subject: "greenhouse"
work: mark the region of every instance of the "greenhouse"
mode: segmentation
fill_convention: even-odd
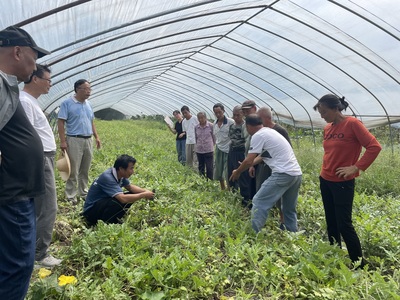
[[[126,116],[147,115],[166,115],[186,104],[195,112],[204,111],[212,118],[212,104],[222,102],[230,113],[233,107],[247,99],[254,99],[258,106],[269,106],[278,121],[298,127],[321,128],[324,122],[312,108],[321,95],[329,93],[345,96],[350,105],[349,113],[360,118],[369,128],[400,122],[400,104],[396,99],[400,91],[399,78],[400,59],[397,51],[399,43],[399,7],[395,1],[308,1],[212,1],[47,1],[39,4],[35,1],[16,1],[2,4],[3,17],[0,22],[2,28],[12,25],[20,26],[28,31],[42,47],[53,52],[37,62],[48,64],[52,69],[53,86],[50,93],[41,98],[41,105],[48,114],[60,105],[61,101],[73,92],[73,83],[80,78],[90,80],[92,88],[91,102],[95,111],[112,109]]]
[[[22,47],[34,54],[35,47],[0,40],[0,299],[21,299],[10,295],[14,292],[29,300],[75,299],[89,300],[140,299],[144,300],[195,299],[225,300],[348,299],[400,299],[400,174],[400,54],[400,4],[395,0],[53,0],[1,0],[0,30],[15,25],[30,34],[38,46],[52,53],[36,59],[47,78],[33,72],[29,83],[6,70],[13,63],[21,67],[16,54]],[[196,126],[211,129],[207,142],[212,149],[202,153],[190,142],[185,129],[190,113],[206,122]],[[43,122],[48,139],[40,143],[25,103],[33,79],[42,80],[39,92],[30,95]],[[87,212],[101,202],[106,208],[112,201],[123,214],[91,221]],[[228,127],[228,152],[220,153],[216,125]],[[345,120],[349,122],[340,134],[351,134],[351,142],[344,144],[328,141],[339,136],[333,127]],[[112,196],[91,201],[90,188],[103,185],[112,190]],[[254,151],[257,130],[276,135],[269,144],[264,140],[260,152]],[[349,104],[345,111],[319,102],[327,94],[337,95],[336,102]],[[19,208],[10,214],[8,208],[25,201],[29,200],[29,218],[20,218]],[[186,159],[189,152],[195,157],[208,155],[207,178],[194,159]],[[67,100],[83,107],[71,122],[65,108]],[[38,258],[39,233],[48,230],[44,256]],[[38,204],[40,185],[45,183],[53,196]],[[232,169],[231,144],[240,139],[240,160],[235,155]],[[265,168],[254,162],[259,158],[270,171],[260,182],[259,175]],[[68,122],[84,125],[73,133],[68,130]],[[29,241],[16,247],[22,230]],[[266,125],[261,115],[269,113],[273,126]],[[34,196],[12,192],[26,189],[37,192]],[[234,185],[233,176],[238,182],[245,172],[247,183]],[[72,176],[79,187],[69,194]],[[8,272],[19,275],[22,268],[30,269],[15,280]],[[255,214],[262,214],[260,225],[254,226]],[[126,167],[116,162],[122,157],[128,161]],[[247,188],[252,191],[246,199],[242,192]],[[186,137],[178,149],[180,134]],[[7,101],[15,105],[11,114]],[[263,190],[271,182],[275,189]],[[43,263],[49,256],[53,261],[47,265]],[[220,178],[215,176],[219,162]]]

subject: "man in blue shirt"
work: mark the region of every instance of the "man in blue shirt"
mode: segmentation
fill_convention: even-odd
[[[94,225],[99,220],[109,223],[121,223],[121,220],[133,202],[144,198],[151,200],[154,198],[154,192],[139,187],[130,183],[129,178],[134,172],[134,167],[137,160],[131,156],[125,154],[118,157],[115,162],[113,168],[109,168],[96,179],[91,186],[88,193],[84,204],[83,215],[86,219],[89,225]],[[121,187],[123,187],[130,193],[124,193]]]
[[[62,102],[58,116],[58,129],[60,140],[60,148],[64,151],[66,150],[70,159],[71,167],[70,177],[66,183],[65,192],[67,200],[73,204],[77,204],[77,196],[86,198],[89,174],[92,157],[92,135],[95,137],[97,149],[101,148],[101,143],[94,124],[94,114],[91,105],[87,100],[91,94],[91,87],[89,82],[83,78],[74,83],[75,95]]]

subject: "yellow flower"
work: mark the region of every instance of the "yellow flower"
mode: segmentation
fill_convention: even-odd
[[[38,271],[39,278],[43,279],[49,276],[52,272],[49,270],[44,268],[40,268],[39,273]]]
[[[63,286],[69,284],[73,284],[77,283],[77,280],[75,276],[68,276],[62,275],[57,279],[59,280],[58,284],[59,286]]]

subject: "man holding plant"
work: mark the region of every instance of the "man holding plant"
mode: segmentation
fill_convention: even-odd
[[[268,127],[264,127],[261,118],[256,114],[252,114],[246,117],[246,126],[248,133],[252,136],[249,150],[245,159],[237,169],[233,171],[230,180],[234,181],[239,179],[241,173],[257,163],[262,159],[272,170],[272,174],[263,183],[253,199],[252,216],[252,227],[257,232],[261,231],[267,219],[269,211],[275,204],[278,200],[282,198],[282,209],[284,217],[284,228],[292,232],[297,232],[297,214],[296,209],[299,190],[302,178],[302,173],[292,148],[288,141],[280,134],[276,131]]]
[[[118,157],[115,162],[113,167],[108,169],[104,172],[94,181],[89,190],[84,205],[83,214],[89,225],[95,225],[100,220],[106,223],[119,223],[133,203],[141,199],[146,199],[150,200],[154,199],[154,192],[137,186],[130,183],[129,178],[134,172],[134,167],[137,160],[133,157],[125,154]],[[129,191],[126,193],[123,192],[122,187]]]

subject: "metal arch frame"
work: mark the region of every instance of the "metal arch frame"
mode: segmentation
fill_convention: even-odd
[[[131,73],[138,72],[145,70],[158,68],[161,65],[157,65],[146,68],[140,69],[139,70],[137,69],[130,71]],[[102,79],[106,78],[110,76],[110,73],[107,73],[106,76],[100,78],[92,83],[93,86],[96,86],[104,82],[104,80],[99,82],[96,82]],[[47,109],[60,99],[66,96],[68,94],[62,94],[59,96],[46,107],[46,109]],[[118,70],[113,73],[113,74],[118,73],[119,75],[111,78],[113,79],[117,77],[123,76],[127,76],[129,73],[120,74],[121,70],[119,68]],[[135,64],[133,67],[136,67],[144,64],[146,63],[138,63],[140,64],[135,63]],[[149,79],[154,78],[154,76],[148,76]],[[128,70],[132,68],[132,66],[131,67],[124,69],[127,70]],[[178,55],[180,54],[179,52]],[[172,55],[175,56],[177,55]],[[100,93],[95,93],[98,94]],[[101,92],[100,95],[102,94]]]
[[[222,1],[220,0],[208,0],[203,2],[185,6],[181,8],[176,9],[168,10],[164,12],[156,14],[146,17],[138,19],[132,22],[126,23],[122,25],[111,28],[111,29],[96,33],[86,37],[83,39],[75,40],[74,42],[66,44],[61,47],[52,50],[52,53],[85,41],[111,32],[120,29],[144,22],[153,19],[163,16],[193,8],[198,6],[207,5],[207,4]],[[122,34],[118,36],[113,39],[101,42],[96,45],[99,45],[110,42],[114,40],[140,32],[174,23],[179,22],[210,15],[228,12],[247,9],[254,9],[264,7],[266,5],[258,6],[242,8],[230,9],[225,10],[221,11],[217,11],[199,15],[179,19],[175,19],[163,23],[157,24],[132,32],[128,34]]]
[[[330,35],[294,17],[280,11],[273,8],[271,8],[272,10],[277,12],[305,26],[310,28],[324,36],[325,36],[356,54],[371,64],[385,74],[394,81],[398,84],[400,84],[400,82],[374,62],[366,57],[366,56],[360,53],[351,47],[342,42]],[[377,97],[375,97],[373,93],[368,89],[364,86],[362,87],[369,92],[376,100],[380,105],[385,113],[387,114],[388,120],[390,123],[390,120],[385,107],[384,106]],[[343,72],[345,71],[338,67],[337,68]],[[354,40],[358,41],[357,39]]]
[[[160,98],[155,98],[156,100],[157,101],[162,104],[163,103],[167,104],[162,106],[167,107],[169,102],[164,101],[159,99]],[[116,87],[110,90],[111,89],[106,90],[109,92],[113,92],[115,90],[121,90],[121,86],[117,87]],[[127,86],[123,88],[126,89],[130,88],[129,87],[129,84],[132,84],[128,82],[123,86]],[[111,106],[110,107],[115,109],[115,106],[113,105],[117,104],[115,103]],[[179,93],[177,93],[173,90],[171,91],[175,92],[173,93],[179,95]],[[155,77],[153,76],[149,76],[149,78]],[[118,101],[117,103],[120,102],[122,101]],[[96,107],[95,104],[94,107]],[[127,98],[126,96],[125,98]],[[149,98],[148,96],[147,98]],[[192,103],[194,103],[193,101]]]
[[[203,78],[206,78],[211,81],[216,82],[207,77],[202,74],[203,73],[206,73],[206,75],[210,75],[219,80],[223,82],[228,82],[229,86],[236,87],[236,89],[241,90],[247,93],[253,97],[261,100],[258,96],[254,95],[254,93],[247,89],[230,80],[227,79],[195,66],[188,64],[184,62],[184,63],[181,64],[183,65],[203,72],[202,73],[198,72],[193,72],[181,67],[182,66],[177,66],[176,69],[185,71],[194,74]],[[201,64],[206,65],[217,70],[224,72],[228,74],[232,77],[239,79],[239,81],[242,81],[258,89],[257,87],[250,83],[233,74],[229,73],[209,64],[202,62],[201,63]],[[234,91],[235,94],[241,95],[241,93],[235,90]],[[220,85],[226,88],[226,85],[219,83],[217,84]],[[191,60],[198,62],[192,58],[189,60]],[[245,99],[249,97],[246,97],[242,96]],[[229,96],[229,98],[231,98],[232,99],[233,98]],[[229,89],[233,90],[233,89],[229,88]]]
[[[263,51],[252,46],[250,46],[231,37],[227,37],[227,39],[231,40],[239,44],[249,48],[266,56],[277,61],[282,64],[295,71],[301,74],[307,78],[331,92],[334,93],[334,87],[328,87],[326,82],[322,79],[318,80],[314,79],[319,76],[310,72],[315,78],[312,77],[299,69],[295,67],[296,63],[289,60],[287,60],[293,63],[293,66]],[[224,49],[218,47],[212,46],[210,47],[216,49],[232,54],[257,65],[263,68],[267,68],[266,67],[245,57],[232,53]],[[298,87],[314,97],[314,98],[319,99],[310,92],[306,90],[297,84],[293,81],[272,70],[268,68],[266,69],[281,77],[289,81],[294,85]],[[356,114],[351,106],[350,109],[355,116]]]
[[[222,72],[224,72],[250,85],[264,93],[273,99],[285,108],[287,111],[292,117],[293,122],[293,126],[296,127],[295,120],[295,119],[290,110],[281,101],[266,91],[248,81],[241,78],[220,68],[218,68],[210,64],[191,58],[191,60],[210,66],[211,68],[215,68]],[[219,61],[227,64],[237,68],[240,70],[252,75],[253,76],[282,92],[282,93],[287,95],[288,97],[292,99],[302,107],[305,109],[300,103],[291,96],[273,84],[269,82],[257,75],[256,75],[248,70],[232,64],[218,57],[215,57],[208,54],[202,53],[201,52],[202,55],[209,56]],[[264,101],[264,100],[261,99],[259,100],[269,106],[272,110],[276,112],[276,109],[275,109],[269,104]],[[214,48],[226,53],[228,53],[234,55],[234,54],[227,51],[225,51],[221,49],[213,47]],[[279,121],[279,117],[277,114],[278,119]],[[269,68],[263,67],[267,69]],[[251,60],[248,61],[252,62]]]
[[[388,120],[390,121],[389,117]],[[389,116],[387,115],[386,115],[387,117]]]
[[[186,74],[182,74],[182,73],[175,70],[175,68],[169,71],[180,75],[181,76],[188,78],[194,81],[194,82],[198,82],[203,85],[208,87],[212,89],[210,90],[215,90],[217,93],[221,94],[228,99],[232,99],[232,97],[222,91],[217,89],[216,87],[209,84],[207,82],[201,81]],[[206,78],[203,76],[193,72],[182,69],[179,70],[182,70],[193,75],[200,77],[215,83],[217,85],[215,86],[220,86],[232,91],[234,93],[239,95],[241,94],[235,91],[234,91],[230,88],[213,80]],[[247,97],[242,97],[245,98]]]
[[[167,104],[167,105],[163,105],[163,106],[168,107],[168,105],[169,102],[163,101],[165,100],[160,100],[157,98],[156,100],[160,102],[160,103],[164,103]],[[124,89],[128,89],[130,83],[126,83]],[[115,87],[115,88],[110,91],[116,90],[120,90],[122,88]],[[117,104],[118,103],[123,101],[119,101],[115,103],[110,107],[115,107],[113,106]],[[180,95],[178,94],[180,93],[176,93],[174,90],[174,94]],[[151,91],[148,92],[153,92],[153,93],[158,90],[153,91],[155,90]],[[128,97],[124,97],[125,100]],[[180,96],[176,97],[174,98],[180,98],[178,97]],[[157,102],[154,104],[157,105]],[[169,97],[165,97],[163,98],[167,98]],[[124,102],[128,102],[130,101],[126,101]],[[147,90],[146,93],[148,93]]]
[[[348,11],[362,19],[367,22],[371,24],[379,29],[384,32],[396,39],[396,40],[400,41],[400,38],[376,23],[371,21],[371,19],[369,19],[353,10],[348,7],[341,4],[336,1],[332,0],[328,0],[328,2],[330,2],[338,6],[343,9]],[[361,7],[357,4],[353,3],[355,5],[359,7]],[[374,15],[376,17],[379,19],[381,19],[380,18]],[[370,13],[373,15],[372,13],[368,11]]]
[[[122,67],[118,68],[115,72],[107,73],[106,76],[103,76],[98,79],[101,79],[106,78],[109,76],[119,72],[128,70],[135,67],[146,64],[148,62],[144,63],[139,63],[138,65],[138,60],[137,62],[131,64],[124,68]],[[56,82],[52,84],[52,86],[56,85],[62,81],[64,80],[72,77],[79,74],[81,72],[77,72],[69,75],[61,80],[57,81]],[[168,58],[173,57],[179,55],[177,54],[173,54],[175,55],[166,56],[158,55],[162,58]],[[120,76],[125,75],[130,73],[125,73]],[[117,59],[114,59],[109,62],[116,60]],[[197,47],[190,47],[193,48],[199,48]],[[97,65],[96,67],[97,67],[101,65]],[[89,69],[85,69],[84,71],[85,71]],[[191,52],[186,52],[189,53],[193,53]],[[185,54],[187,53],[183,53],[181,54]],[[143,61],[139,61],[140,62],[144,61],[142,60]],[[51,102],[50,106],[52,104]],[[186,50],[188,49],[183,49]],[[153,60],[156,61],[158,60]],[[154,61],[149,61],[152,62]],[[52,79],[54,78],[53,76]],[[47,109],[46,107],[45,110]]]
[[[314,55],[320,59],[326,62],[341,72],[346,75],[359,85],[377,101],[382,108],[386,115],[389,124],[390,124],[390,118],[386,109],[380,100],[363,84],[358,80],[338,66],[306,47],[284,37],[283,36],[260,27],[260,26],[248,22],[246,23],[250,25],[262,30],[291,43],[292,44]],[[377,65],[371,62],[363,56],[361,56],[358,52],[344,44],[339,41],[331,36],[317,29],[312,26],[301,21],[293,17],[279,11],[273,8],[270,8],[273,10],[283,14],[283,15],[292,19],[314,30],[340,44],[346,48],[352,51],[366,60],[375,66]],[[388,74],[384,71],[379,68],[379,69],[392,79],[392,76]],[[389,125],[390,135],[392,135],[392,131]],[[393,150],[393,142],[391,139],[391,146]],[[399,83],[396,79],[395,82]]]
[[[249,71],[238,66],[232,64],[223,60],[210,55],[208,54],[202,53],[200,54],[210,56],[216,59],[224,62],[250,74],[270,85],[286,95],[300,105],[305,111],[309,118],[312,131],[314,130],[312,119],[306,108],[298,101],[290,95],[280,88],[261,77]],[[298,87],[308,94],[312,96],[317,99],[317,97],[310,92],[294,82],[269,68],[254,61],[231,52],[220,48],[219,47],[211,46],[211,48],[227,53],[245,60],[252,63],[277,75],[290,82],[294,85]],[[286,108],[290,115],[292,115],[292,119],[295,127],[295,120],[292,114],[288,108],[279,100],[269,94],[265,91],[262,91]],[[236,41],[235,38],[231,40]],[[317,85],[319,83],[316,81]],[[246,46],[245,44],[242,45]]]
[[[364,47],[375,54],[380,59],[389,65],[392,69],[398,73],[399,71],[391,64],[389,62],[367,46],[362,43],[356,38],[351,35],[350,35],[342,30],[338,27],[327,20],[321,18],[317,15],[310,11],[294,3],[292,3],[296,6],[317,18],[328,24],[333,27],[337,30],[342,32],[342,34],[347,36],[357,41]],[[359,17],[381,30],[390,35],[399,41],[400,41],[400,39],[374,22],[360,14],[343,5],[331,0],[327,0],[330,2],[337,5],[338,6],[343,9],[347,10],[352,13]],[[367,12],[379,19],[380,18],[368,11]],[[359,7],[357,4],[353,3],[355,5]],[[384,21],[380,19],[383,23]]]
[[[106,54],[96,58],[96,59],[109,56],[116,53],[126,50],[130,50],[131,48],[147,44],[161,40],[165,40],[172,37],[198,31],[199,33],[203,30],[213,28],[231,25],[239,23],[243,25],[244,21],[235,21],[224,23],[215,24],[183,31],[177,32],[172,34],[151,39],[141,43],[136,44],[132,46],[127,46],[122,48],[118,50],[112,51]],[[103,43],[96,43],[78,51],[73,52],[58,59],[52,61],[47,64],[51,66],[69,58],[77,55],[90,49],[98,47],[102,44],[106,44],[105,40]],[[131,33],[125,36],[133,35],[135,33]],[[147,28],[140,31],[146,31],[149,29]],[[220,34],[216,36],[224,36]],[[116,40],[117,38],[112,39]]]
[[[198,29],[194,29],[196,30],[192,30],[180,32],[167,36],[167,37],[184,34],[188,32],[200,30]],[[260,13],[267,8],[271,6],[266,6],[262,8],[264,9],[260,11],[256,13],[256,14],[249,18],[250,19],[254,17],[256,15]],[[206,26],[206,28],[210,28],[210,27],[214,28],[221,25],[222,24],[215,25],[215,24],[211,26]],[[241,22],[240,23],[241,24],[236,27],[236,28],[231,30],[230,32],[232,32],[234,30],[239,26],[240,26],[245,23]],[[146,41],[146,43],[149,43],[153,41],[153,40],[149,40],[151,41]],[[231,24],[232,24],[238,23],[240,22],[236,22],[232,22]],[[123,51],[125,48],[121,49],[118,51]],[[221,11],[217,11],[219,12],[214,12],[217,13],[221,13]],[[222,25],[227,25],[226,23]],[[95,59],[99,59],[99,57],[98,57]],[[91,61],[88,61],[85,63],[89,62]],[[199,29],[202,30],[203,28]],[[277,2],[276,0],[275,4]],[[113,52],[112,52],[110,53],[115,53]],[[110,54],[109,52],[108,56]],[[159,40],[157,39],[156,39],[155,40]],[[121,58],[120,56],[119,59]],[[66,71],[65,69],[64,72]],[[203,14],[202,16],[204,16]]]
[[[272,96],[265,90],[263,90],[259,87],[237,76],[222,69],[202,61],[198,61],[192,57],[189,59],[218,70],[236,78],[250,85],[264,93],[273,99],[285,108],[291,117],[293,124],[294,128],[297,128],[295,119],[291,111],[283,102]],[[312,119],[306,108],[298,101],[290,95],[275,85],[269,82],[247,70],[227,62],[219,57],[215,57],[208,54],[200,53],[200,54],[212,57],[213,58],[235,67],[241,70],[250,74],[264,82],[272,86],[284,94],[285,94],[300,106],[304,109],[309,118],[312,131],[314,132],[314,128],[313,124]],[[198,69],[208,74],[215,76],[220,77],[214,74],[194,66],[188,64],[184,62],[182,62],[183,65],[187,65],[193,68]],[[266,104],[270,107],[273,112],[274,110],[279,122],[279,116],[276,111],[271,105],[260,99],[262,103]],[[241,89],[250,94],[254,94],[253,93],[239,86],[237,86]],[[313,134],[313,141],[315,146],[315,137]],[[307,93],[313,95],[307,91],[303,90]],[[269,69],[264,66],[262,67],[269,70]],[[222,50],[221,51],[226,53],[226,51]],[[255,97],[259,99],[256,95]],[[287,78],[283,77],[287,80]],[[228,80],[224,79],[229,82]]]
[[[183,102],[180,100],[184,97],[180,96],[181,95],[186,95],[185,93],[179,94],[181,93],[176,93],[175,90],[172,90],[167,87],[163,86],[165,85],[160,85],[160,87],[156,89],[154,89],[149,86],[146,87],[147,90],[143,90],[144,93],[149,94],[155,94],[160,96],[164,99],[172,99],[170,98],[177,99],[181,99],[177,102]],[[198,104],[194,102],[191,102],[190,107],[191,111],[193,109],[198,111],[202,111],[199,108]],[[156,99],[155,103],[156,105],[159,98],[157,97],[153,97]],[[181,106],[184,105],[188,105],[186,104],[182,104]],[[171,113],[171,111],[168,112]],[[172,106],[171,109],[172,111]],[[177,109],[179,108],[174,108]]]
[[[261,10],[257,12],[246,20],[249,20],[271,6],[280,1],[276,0],[272,4],[268,5],[258,6],[243,8],[239,8],[224,10],[214,11],[210,13],[188,17],[187,19],[190,19],[202,17],[207,15],[218,14],[234,11],[246,9],[254,9],[261,8]],[[64,49],[65,48],[74,44],[105,33],[110,32],[118,28],[115,28],[110,30],[87,37],[85,39],[76,41],[71,44],[64,45]],[[171,23],[177,22],[181,22],[186,19],[181,19],[179,20],[173,20],[169,22],[164,23],[149,27],[145,29],[141,29],[140,31],[144,31]],[[240,26],[245,23],[242,21],[233,29],[227,33],[225,35],[233,31]],[[221,36],[215,36],[211,35],[203,38],[208,38],[219,37],[217,40],[221,39]],[[106,55],[100,57],[101,58],[120,51],[122,51],[125,49],[121,49],[118,51],[109,53]],[[131,25],[135,23],[139,23],[138,19],[137,21],[130,24],[119,27],[119,28],[123,28],[127,26]],[[74,52],[73,56],[74,56],[81,52],[86,50],[81,50],[78,52]],[[171,36],[183,34],[185,32],[180,32],[175,34]],[[190,39],[184,41],[187,42],[191,40],[198,40],[196,39]],[[58,61],[54,61],[48,64],[51,65]],[[121,35],[115,38],[115,39],[124,37]],[[118,59],[128,56],[129,55],[118,57]],[[126,35],[131,35],[136,32],[132,32]],[[53,50],[53,51],[57,51],[61,49],[61,48]],[[89,60],[84,63],[88,63],[93,60]],[[69,69],[62,71],[63,73],[69,70]],[[215,25],[207,27],[217,27]],[[146,18],[147,19],[155,18],[154,17]],[[112,40],[108,40],[104,42],[109,42]],[[148,43],[155,40],[147,41]],[[175,44],[176,43],[171,43],[168,45]],[[203,49],[207,47],[207,45],[202,48]],[[101,44],[96,44],[97,47]],[[185,9],[181,9],[177,11],[184,10]],[[157,46],[162,48],[164,46]],[[234,23],[239,23],[237,22],[231,22]],[[152,49],[157,48],[156,46]],[[226,25],[225,23],[221,25]],[[98,57],[95,59],[100,59]],[[140,22],[145,21],[141,20]]]
[[[126,67],[118,68],[117,71],[116,71],[109,73],[108,72],[106,76],[101,77],[102,79],[107,77],[116,73],[119,73],[124,71],[129,70],[133,67],[136,67],[148,64],[149,63],[155,62],[159,60],[160,59],[152,59],[155,57],[160,57],[163,59],[175,57],[179,55],[183,55],[193,53],[191,52],[183,52],[185,53],[181,53],[170,55],[164,56],[166,55],[161,55],[155,56],[151,58],[150,61],[145,61],[150,59],[141,60],[142,61],[137,61],[134,63],[127,66],[129,67]],[[117,77],[113,77],[111,78],[116,78],[120,76],[115,76]]]
[[[72,3],[67,4],[57,8],[38,15],[34,17],[30,18],[16,24],[14,24],[14,26],[21,27],[23,26],[31,23],[44,18],[53,14],[61,12],[61,11],[69,9],[76,6],[84,4],[84,3],[92,1],[93,0],[79,0]]]
[[[175,81],[167,77],[173,77],[169,75],[165,75],[165,76],[157,78],[157,81],[159,81],[162,83],[157,83],[156,86],[159,85],[164,86],[169,89],[171,89],[170,85],[171,86],[172,85],[177,86],[177,85],[188,91],[192,94],[198,95],[196,96],[204,99],[208,102],[214,104],[216,104],[212,102],[212,97],[205,93],[201,94],[200,90],[192,86],[183,86],[182,87],[183,83]],[[207,109],[202,109],[203,111],[208,109],[207,107],[209,106],[203,106]],[[210,111],[210,116],[214,113]],[[189,103],[195,103],[195,101],[193,101]],[[172,89],[174,92],[175,90]],[[194,97],[189,97],[192,98]],[[193,98],[196,99],[198,98]]]
[[[211,45],[217,42],[228,35],[229,34],[234,31],[241,26],[251,19],[253,18],[265,10],[271,7],[275,4],[281,0],[275,0],[274,2],[268,5],[264,6],[261,7],[263,8],[248,18],[247,19],[245,22],[241,22],[240,24],[223,35],[221,36],[213,42],[212,41]],[[168,71],[170,71],[174,68],[170,68],[172,69],[167,70],[159,75],[160,76],[161,76]],[[206,48],[208,47],[206,46],[203,47],[203,48],[198,51],[199,52],[200,52]],[[190,56],[185,59],[188,59],[192,56]],[[219,11],[218,14],[222,12],[220,11]],[[207,14],[202,15],[203,16]],[[182,63],[184,61],[183,59]],[[194,53],[193,55],[195,55]],[[147,84],[149,84],[148,82]]]
[[[93,68],[97,67],[98,65],[94,66],[92,66],[83,70],[80,72],[74,74],[70,74],[69,76],[63,78],[62,80],[64,80],[70,78],[75,75],[79,73],[84,72]],[[59,97],[55,100],[50,103],[45,109],[46,111],[48,108],[48,107],[52,106],[54,102],[58,101],[61,98],[66,96],[66,94],[63,94],[63,95]],[[145,49],[134,53],[128,54],[131,55],[135,55],[135,54],[152,50],[154,49],[152,48],[148,49]],[[95,86],[95,82],[104,78],[108,76],[107,75],[102,77],[100,77],[92,82]],[[178,44],[183,42],[181,41],[177,42],[175,42],[168,45],[173,45]],[[118,57],[118,58],[111,60],[105,63],[111,62],[115,60],[121,59],[123,57]],[[189,47],[192,48],[197,48],[202,47],[200,46],[198,47]],[[61,81],[59,81],[52,85],[54,85],[60,82]],[[58,73],[58,75],[63,73],[65,72],[60,72],[62,73]],[[74,69],[75,68],[70,68],[70,70]],[[54,77],[58,76],[56,75],[57,76],[52,76]],[[68,94],[70,91],[69,89]],[[208,38],[210,37],[205,37]],[[187,49],[182,49],[185,50]]]
[[[211,35],[211,36],[195,38],[186,40],[169,43],[165,45],[158,45],[154,47],[145,49],[131,53],[123,55],[111,60],[103,62],[100,64],[105,64],[127,57],[140,53],[164,47],[188,42],[206,39],[210,39],[219,37],[221,35]],[[117,51],[116,51],[103,55],[91,59],[83,62],[80,64],[87,64],[101,58],[106,57],[107,57],[112,54],[119,53],[117,52],[128,50],[126,49],[121,49]],[[68,71],[76,69],[76,67],[72,67],[68,69],[64,69],[63,72],[59,72],[53,76],[55,77]],[[98,66],[98,65],[95,66],[86,68],[84,71],[85,71],[89,70]],[[202,45],[197,46],[200,48],[205,47]],[[130,48],[135,47],[134,45]]]
[[[215,99],[209,95],[211,94],[209,94],[205,93],[197,88],[193,86],[189,85],[185,85],[182,83],[173,79],[173,75],[166,74],[162,77],[159,77],[155,80],[162,82],[165,86],[165,84],[177,86],[187,90],[201,98],[205,99],[208,103],[213,103],[212,99]]]
[[[229,83],[230,84],[237,87],[238,89],[242,90],[250,95],[254,98],[259,100],[264,103],[265,103],[260,97],[256,95],[252,92],[239,85],[228,80],[227,79],[205,70],[198,67],[196,67],[185,62],[182,63],[182,64],[191,68],[193,68],[202,71],[207,74],[211,75]],[[230,76],[236,78],[240,81],[242,81],[258,90],[259,90],[263,93],[268,95],[275,99],[274,97],[273,97],[267,92],[261,89],[257,86],[237,76],[222,69],[207,63],[200,61],[197,60],[192,57],[189,61],[194,61],[204,65],[206,65],[210,67],[226,73]],[[287,109],[285,105],[283,105],[279,100],[275,100],[279,103],[281,103],[282,106],[286,108],[289,114],[291,114],[290,110]],[[266,104],[273,110],[274,110],[272,106],[267,103]],[[224,61],[220,59],[215,57],[216,60],[222,61]],[[177,67],[175,68],[184,70],[183,68]],[[249,97],[242,97],[243,98],[245,99]],[[247,72],[251,74],[253,73],[249,72]]]
[[[67,91],[67,92],[60,95],[56,97],[55,98],[50,104],[48,104],[44,110],[46,110],[55,103],[64,97],[68,95],[69,92],[70,94],[70,90]],[[96,80],[95,82],[91,82],[91,87],[96,86],[103,83],[104,82],[100,82],[96,83]],[[146,68],[149,69],[155,69],[159,66],[153,66],[155,67]],[[149,78],[153,78],[154,76],[153,74],[152,76],[148,76]],[[127,74],[123,74],[119,76],[123,76]],[[102,79],[104,78],[106,77],[102,77]],[[95,93],[98,94],[100,93]],[[118,75],[117,77],[119,77]],[[101,93],[100,95],[102,95]]]
[[[257,28],[263,31],[270,33],[270,34],[282,39],[312,54],[313,55],[318,58],[337,69],[341,72],[346,75],[365,90],[366,91],[375,99],[376,99],[378,103],[381,103],[377,99],[375,95],[360,82],[355,78],[351,75],[339,67],[328,60],[317,53],[316,53],[310,49],[289,39],[270,31],[263,28],[259,26],[254,24],[248,23],[248,24]]]

